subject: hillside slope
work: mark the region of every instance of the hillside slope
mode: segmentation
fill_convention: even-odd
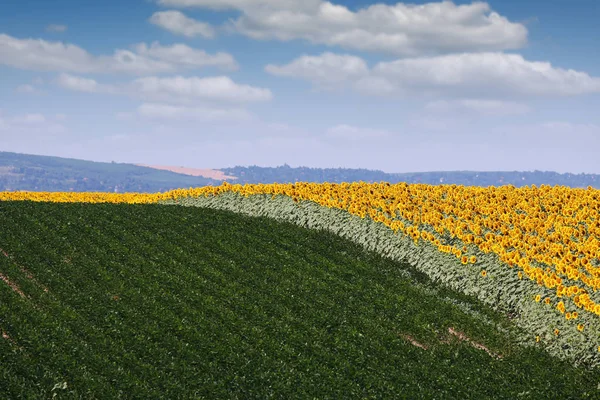
[[[408,265],[388,261],[330,233],[313,231],[263,218],[251,218],[224,211],[155,205],[1,202],[0,207],[0,368],[1,398],[125,398],[314,398],[544,398],[550,390],[558,398],[597,398],[600,372],[576,369],[535,347],[523,348],[515,344],[512,325],[503,316],[462,295],[435,286]]]
[[[120,163],[95,162],[84,160],[3,152],[0,151],[0,191],[16,191],[20,190],[35,191],[64,191],[87,192],[91,191],[106,192],[152,192],[165,191],[182,187],[201,186],[218,183],[219,181],[197,176],[192,176],[130,164]]]
[[[267,183],[326,182],[335,183],[363,181],[367,182],[418,183],[435,185],[446,184],[486,186],[512,185],[516,187],[545,184],[551,186],[558,185],[572,187],[589,187],[600,188],[600,174],[580,174],[539,171],[496,171],[492,172],[470,171],[445,171],[388,173],[377,170],[342,168],[318,168],[281,166],[275,167],[241,166],[217,169],[193,169],[181,167],[146,166],[123,163],[111,163],[4,152],[0,151],[0,191],[98,192],[136,192],[153,193],[176,189],[220,184],[225,180],[234,183],[244,184]]]

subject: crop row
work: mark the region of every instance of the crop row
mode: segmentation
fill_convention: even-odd
[[[184,205],[187,200],[217,198],[229,192],[246,198],[257,196],[283,196],[298,204],[307,202],[314,203],[324,208],[341,210],[353,216],[370,220],[404,238],[408,238],[416,245],[422,242],[439,253],[452,256],[463,266],[473,265],[467,271],[478,276],[480,287],[482,279],[494,280],[501,275],[501,285],[509,286],[513,280],[528,280],[537,288],[528,299],[535,309],[552,308],[554,315],[569,323],[557,323],[556,318],[544,319],[553,336],[564,336],[568,343],[598,343],[598,317],[600,313],[600,297],[595,293],[600,286],[600,198],[598,190],[547,186],[516,188],[512,186],[482,188],[451,185],[439,186],[357,182],[359,183],[327,184],[304,183],[288,184],[232,185],[225,183],[221,186],[184,189],[155,194],[61,193],[0,193],[0,199],[66,202],[115,202],[138,203],[170,202]],[[448,259],[444,257],[445,262],[437,265],[438,273],[431,271],[430,275],[451,276]],[[492,265],[483,261],[490,254],[505,271],[491,271]],[[533,337],[537,341],[550,340],[540,332]],[[508,306],[514,307],[517,300],[507,302]],[[539,323],[535,322],[535,331],[539,331]],[[575,332],[565,332],[568,326]]]

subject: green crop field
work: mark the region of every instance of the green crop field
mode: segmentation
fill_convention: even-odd
[[[600,398],[598,369],[577,368],[534,345],[523,346],[520,342],[521,333],[509,317],[467,296],[435,284],[410,265],[392,261],[331,233],[223,210],[158,205],[11,202],[0,202],[0,399],[220,398],[235,399],[264,398],[293,398],[524,399],[558,398],[563,399]]]

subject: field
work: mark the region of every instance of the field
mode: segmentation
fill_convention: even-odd
[[[290,185],[224,185],[149,195],[89,193],[0,193],[0,368],[2,397],[13,398],[266,398],[545,398],[550,390],[557,398],[598,398],[600,350],[598,240],[600,236],[600,190],[557,187],[491,188],[390,184],[300,184]]]

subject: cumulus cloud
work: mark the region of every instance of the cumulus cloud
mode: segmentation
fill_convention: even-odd
[[[174,44],[170,46],[163,46],[159,43],[155,41],[149,47],[146,43],[141,43],[134,46],[136,53],[142,56],[176,64],[184,67],[195,68],[207,66],[219,67],[223,69],[232,70],[237,70],[239,67],[233,56],[228,53],[222,52],[218,52],[213,55],[208,55],[205,51],[192,48],[184,44]]]
[[[272,94],[269,89],[259,88],[247,85],[235,83],[231,78],[224,76],[209,77],[205,78],[176,76],[163,78],[157,77],[148,77],[136,79],[131,85],[131,91],[152,98],[171,98],[175,101],[177,98],[184,99],[200,99],[243,103],[248,102],[258,102],[271,100]]]
[[[409,92],[414,94],[457,95],[468,97],[478,97],[524,95],[577,95],[600,92],[600,78],[591,76],[584,72],[554,67],[548,62],[527,61],[521,55],[501,53],[466,53],[429,57],[408,58],[389,62],[380,62],[372,68],[355,68],[361,61],[354,56],[338,55],[326,52],[319,56],[309,57],[303,56],[283,66],[267,65],[264,69],[269,73],[308,80],[317,85],[325,85],[350,86],[360,92],[368,94],[403,94]],[[352,75],[348,75],[348,70],[355,71]]]
[[[493,53],[465,53],[425,58],[417,58],[378,63],[372,70],[373,75],[384,77],[394,84],[408,87],[447,90],[455,88],[476,92],[491,90],[498,93],[533,95],[573,95],[591,93],[600,91],[600,78],[590,77],[587,73],[573,70],[554,67],[548,62],[527,61],[519,54]]]
[[[57,80],[57,84],[66,89],[91,93],[108,93],[126,95],[144,100],[181,103],[187,103],[201,101],[240,103],[247,103],[268,101],[272,99],[272,92],[268,89],[235,83],[231,78],[224,76],[208,77],[204,78],[176,76],[172,77],[159,77],[155,76],[139,78],[127,83],[116,85],[103,84],[91,79],[62,73]]]
[[[64,32],[67,30],[67,26],[65,25],[53,24],[51,24],[47,26],[46,29],[48,32],[56,32],[54,33],[60,32]]]
[[[204,122],[227,121],[239,121],[252,119],[252,114],[246,110],[237,108],[227,109],[203,107],[194,107],[176,106],[167,104],[153,103],[144,103],[137,108],[137,115],[151,119],[186,121],[190,120]]]
[[[309,56],[305,55],[300,57],[285,66],[267,65],[264,69],[269,73],[278,76],[300,78],[311,81],[323,87],[335,86],[343,83],[361,78],[369,74],[369,69],[366,62],[362,59],[358,57],[349,55],[338,55],[328,52],[326,52],[319,56]]]
[[[153,24],[158,26],[175,34],[182,35],[191,38],[197,36],[201,36],[207,38],[213,38],[215,34],[213,29],[209,24],[197,21],[184,15],[184,14],[178,11],[167,11],[155,12],[149,20]]]
[[[101,84],[96,81],[95,80],[81,77],[63,73],[57,78],[56,83],[60,86],[66,89],[83,92],[92,93],[114,93],[118,90],[112,85]]]
[[[97,56],[92,55],[85,50],[75,45],[39,39],[20,39],[4,34],[0,34],[0,64],[6,65],[20,69],[42,71],[55,71],[75,73],[127,73],[139,75],[145,75],[161,73],[171,73],[188,69],[195,69],[208,66],[215,66],[230,69],[236,67],[233,57],[225,53],[218,53],[214,56],[182,44],[177,44],[169,46],[162,46],[156,41],[149,47],[144,43],[133,46],[135,50],[118,49],[110,56],[105,55]]]
[[[195,7],[219,10],[238,10],[242,15],[229,23],[229,29],[259,40],[273,39],[283,41],[303,39],[312,43],[349,49],[390,54],[401,56],[414,56],[458,52],[495,51],[521,48],[526,44],[528,31],[524,24],[513,22],[493,11],[487,3],[483,2],[461,5],[455,5],[452,1],[432,2],[420,5],[399,3],[389,5],[378,3],[353,11],[344,6],[320,0],[158,0],[159,5],[174,7]]]
[[[158,0],[157,2],[159,5],[171,7],[203,7],[216,10],[243,10],[258,7],[264,7],[290,9],[310,9],[322,2],[319,0],[306,0],[301,2],[296,0]]]
[[[430,102],[424,107],[428,111],[447,113],[473,113],[488,116],[495,116],[518,115],[529,113],[530,109],[526,104],[508,101],[480,99],[456,99],[454,100],[439,100]]]

